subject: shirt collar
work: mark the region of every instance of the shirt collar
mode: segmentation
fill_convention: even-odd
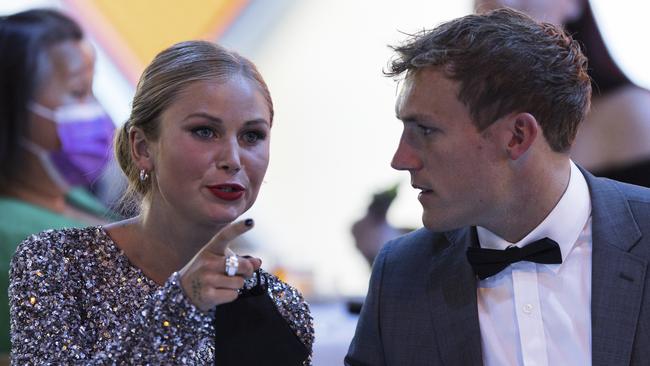
[[[588,186],[584,177],[575,164],[570,160],[570,178],[567,188],[558,203],[542,222],[521,240],[515,243],[511,243],[482,227],[477,227],[477,231],[479,242],[482,248],[497,249],[504,249],[512,245],[522,247],[531,242],[547,237],[556,241],[560,246],[563,263],[570,253],[583,230],[591,213],[591,205]],[[547,267],[557,273],[561,265],[548,264]]]

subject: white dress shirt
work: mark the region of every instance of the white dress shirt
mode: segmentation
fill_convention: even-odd
[[[533,241],[547,237],[556,241],[561,246],[562,264],[540,264],[522,261],[511,265],[496,275],[479,281],[477,291],[478,308],[484,364],[488,366],[519,365],[533,366],[578,365],[591,365],[591,261],[592,253],[591,206],[588,187],[584,177],[572,161],[568,187],[559,202],[547,217],[523,239],[516,243],[508,242],[484,228],[478,227],[478,238],[482,248],[504,249],[511,245],[522,247]]]

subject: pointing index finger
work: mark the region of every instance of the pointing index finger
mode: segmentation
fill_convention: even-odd
[[[212,253],[219,255],[225,255],[227,249],[231,241],[253,228],[255,222],[251,219],[246,219],[229,224],[221,230],[205,245],[204,249]]]

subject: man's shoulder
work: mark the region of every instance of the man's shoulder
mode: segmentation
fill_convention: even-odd
[[[592,205],[603,207],[615,206],[621,204],[631,208],[635,213],[650,212],[650,188],[635,185],[606,178],[595,177],[591,176],[588,180],[592,202]]]
[[[450,233],[431,231],[425,228],[422,228],[396,238],[388,242],[382,249],[380,255],[386,260],[396,260],[408,262],[412,260],[421,260],[426,258],[430,258],[446,248],[450,244],[447,237]]]
[[[611,180],[609,180],[617,189],[622,195],[626,201],[627,206],[631,212],[636,222],[641,228],[648,227],[650,216],[650,189],[648,188]]]
[[[585,174],[589,187],[593,194],[608,196],[612,194],[618,195],[620,194],[626,200],[650,203],[650,188],[636,185],[601,177],[597,177],[590,174]]]
[[[618,188],[628,200],[633,201],[639,202],[650,203],[650,188],[635,185],[611,180],[609,181],[615,184]]]
[[[402,251],[409,251],[418,250],[428,243],[443,235],[442,233],[431,231],[425,228],[421,228],[400,236],[388,242],[385,246],[391,247],[393,251],[397,250]]]
[[[616,235],[630,235],[629,240],[634,241],[644,233],[650,232],[650,189],[605,178],[590,177],[589,184],[591,199],[593,224],[594,230],[603,229],[605,233],[615,228]],[[627,249],[627,245],[620,248]],[[624,241],[618,240],[621,244]]]

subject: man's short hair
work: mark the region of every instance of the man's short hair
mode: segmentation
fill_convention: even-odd
[[[560,28],[551,24],[537,22],[523,13],[505,8],[478,15],[469,15],[443,24],[432,30],[425,30],[413,35],[403,45],[392,47],[398,53],[385,73],[389,76],[395,77],[405,72],[409,74],[426,67],[438,67],[451,79],[460,83],[458,99],[467,106],[476,127],[482,131],[500,118],[512,112],[529,112],[537,119],[550,146],[555,152],[568,152],[575,137],[579,124],[584,118],[589,108],[591,95],[590,79],[587,73],[587,60],[574,40]]]

